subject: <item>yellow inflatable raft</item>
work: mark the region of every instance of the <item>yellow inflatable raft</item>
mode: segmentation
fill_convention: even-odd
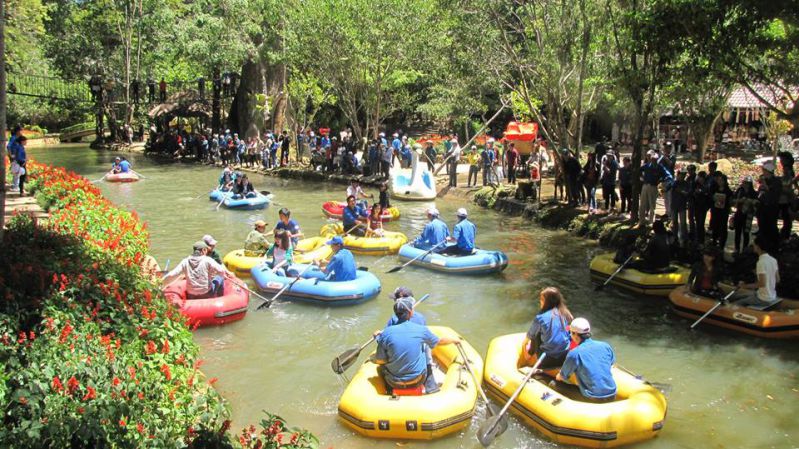
[[[666,400],[662,393],[643,380],[637,378],[633,375],[614,367],[613,376],[617,386],[617,401],[601,404],[578,401],[562,395],[548,386],[550,378],[545,377],[541,380],[531,380],[514,403],[510,410],[529,426],[533,427],[555,442],[561,444],[595,448],[609,448],[639,442],[656,437],[663,426],[667,409]],[[518,369],[517,364],[524,335],[520,333],[497,337],[490,343],[486,359],[484,382],[487,395],[500,403],[505,403],[519,386],[529,368]]]
[[[329,245],[325,245],[326,239],[321,237],[313,237],[300,240],[294,249],[293,262],[303,264],[312,263],[314,259],[329,259],[332,254],[332,249]],[[249,277],[252,268],[261,264],[268,259],[265,257],[255,257],[245,256],[243,248],[229,252],[224,256],[223,261],[225,266],[239,277]]]
[[[442,370],[446,372],[444,383],[438,392],[421,396],[392,396],[387,394],[385,384],[377,372],[377,365],[368,360],[362,365],[344,392],[339,402],[338,415],[343,424],[362,435],[376,438],[430,440],[456,432],[468,426],[474,413],[478,394],[474,381],[464,365],[456,345],[440,345],[431,350],[434,360]],[[470,344],[463,340],[462,346],[478,379],[482,376],[483,360]],[[430,326],[431,331],[440,336],[455,336],[455,331],[446,327]]]
[[[667,297],[673,289],[686,283],[690,272],[689,268],[676,265],[671,265],[668,269],[657,273],[648,273],[626,267],[614,277],[609,284],[640,294]],[[590,264],[591,279],[597,283],[603,283],[615,272],[619,265],[613,261],[614,253],[600,254],[593,258]]]
[[[407,242],[407,238],[403,233],[388,231],[384,231],[384,237],[359,237],[351,234],[343,237],[345,247],[354,253],[364,255],[380,255],[397,254],[401,246]],[[320,231],[320,235],[327,238],[344,233],[342,223],[332,223],[322,227]]]

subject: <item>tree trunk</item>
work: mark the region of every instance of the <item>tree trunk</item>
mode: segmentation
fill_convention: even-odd
[[[3,159],[7,158],[5,149],[6,145],[6,91],[5,50],[5,1],[0,1],[0,151]],[[6,193],[5,182],[6,177],[5,166],[6,168],[5,159],[0,162],[0,242],[3,241]]]
[[[688,126],[695,138],[697,147],[697,152],[696,156],[699,163],[703,163],[706,150],[708,146],[708,142],[712,140],[712,133],[716,122],[721,113],[720,113],[712,117],[710,116],[698,117],[688,122]]]
[[[643,110],[643,98],[636,98],[634,102],[635,113],[634,120],[634,128],[633,147],[631,164],[632,170],[631,175],[633,184],[633,188],[631,200],[631,217],[635,220],[638,215],[640,194],[642,187],[642,183],[640,178],[641,164],[643,157],[643,147],[642,143],[645,125],[647,120]]]
[[[240,81],[231,106],[231,110],[229,121],[231,128],[238,131],[239,135],[244,138],[255,137],[261,134],[261,130],[264,125],[262,116],[258,110],[257,105],[257,94],[264,94],[263,89],[264,86],[262,81],[263,73],[261,64],[249,58],[242,66]],[[274,132],[279,132],[276,128]]]

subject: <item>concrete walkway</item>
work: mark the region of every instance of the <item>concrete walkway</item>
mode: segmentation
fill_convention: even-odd
[[[50,215],[38,205],[34,197],[27,195],[21,198],[17,191],[11,191],[11,186],[6,183],[6,198],[5,205],[4,224],[7,224],[12,217],[16,214],[27,214],[34,218],[34,220],[40,223],[47,220]]]

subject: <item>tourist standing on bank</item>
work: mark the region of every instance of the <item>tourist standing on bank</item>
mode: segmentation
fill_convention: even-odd
[[[515,143],[510,143],[509,148],[506,152],[507,172],[508,183],[512,184],[516,184],[516,166],[520,159],[519,151],[515,147]]]
[[[774,162],[768,161],[762,167],[762,174],[760,186],[758,212],[757,216],[759,232],[758,236],[762,236],[765,243],[772,250],[777,251],[779,243],[779,232],[777,222],[779,214],[779,201],[782,191],[782,181],[774,175]]]
[[[641,176],[642,186],[639,207],[639,225],[644,226],[651,225],[654,220],[655,214],[656,202],[658,195],[658,185],[662,182],[671,184],[672,177],[668,170],[659,162],[660,158],[656,151],[650,150],[648,154],[649,161],[641,167]]]
[[[753,179],[751,176],[747,176],[742,180],[741,184],[734,194],[734,203],[736,210],[733,216],[733,224],[735,232],[735,253],[740,253],[741,249],[749,246],[752,221],[757,204],[757,193],[754,189]]]
[[[779,215],[782,220],[782,226],[780,235],[781,239],[786,240],[790,237],[792,230],[795,195],[794,189],[797,183],[794,168],[794,157],[790,152],[784,151],[779,153],[779,159],[782,170],[782,174],[780,178],[782,186],[779,201]]]

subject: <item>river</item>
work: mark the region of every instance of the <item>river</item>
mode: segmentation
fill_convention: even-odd
[[[382,293],[375,299],[354,307],[330,308],[280,302],[267,309],[254,312],[254,304],[244,320],[222,327],[197,330],[194,334],[206,362],[203,368],[208,377],[218,377],[217,388],[230,403],[235,429],[260,421],[262,409],[279,414],[292,425],[303,426],[319,436],[322,448],[394,448],[397,442],[371,440],[358,436],[337,422],[337,401],[347,383],[330,370],[330,361],[343,350],[367,340],[373,330],[381,328],[392,309],[386,294],[401,285],[411,286],[416,295],[432,294],[421,308],[430,323],[456,328],[483,356],[492,337],[526,330],[538,307],[537,292],[545,286],[556,285],[563,291],[574,315],[589,318],[596,338],[612,344],[620,364],[654,382],[670,384],[668,417],[660,437],[637,446],[643,448],[799,448],[799,380],[799,346],[794,342],[769,341],[702,327],[689,333],[689,322],[671,313],[666,299],[639,297],[608,288],[596,293],[589,281],[588,262],[600,249],[594,244],[563,232],[546,230],[529,223],[480,208],[459,198],[436,203],[444,219],[452,226],[457,207],[468,207],[471,220],[478,226],[478,245],[507,252],[511,265],[499,276],[469,278],[449,276],[411,267],[394,274],[383,274],[399,262],[396,256],[376,257],[356,256],[357,264],[368,267],[382,281]],[[151,252],[162,265],[169,259],[173,265],[191,252],[191,244],[207,233],[218,239],[220,254],[239,248],[254,221],[260,218],[274,225],[278,207],[252,212],[217,210],[206,194],[215,185],[220,169],[204,166],[160,161],[135,153],[128,158],[147,179],[129,184],[98,183],[105,196],[119,205],[136,211],[147,224],[151,235]],[[275,200],[292,211],[307,236],[314,236],[326,222],[320,207],[324,201],[343,198],[344,185],[285,180],[250,174],[257,189],[273,191]],[[110,166],[114,155],[73,144],[47,149],[30,149],[30,156],[42,162],[67,167],[91,179],[100,179]],[[556,446],[512,418],[509,430],[492,444],[494,448],[531,448]],[[401,209],[402,219],[386,227],[414,237],[424,227],[426,203],[394,202]],[[470,428],[460,434],[429,443],[407,443],[436,449],[480,447],[474,435],[484,416],[482,407]]]

